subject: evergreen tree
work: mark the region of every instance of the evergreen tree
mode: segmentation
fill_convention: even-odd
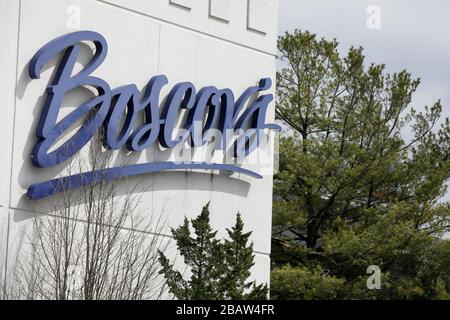
[[[245,282],[250,275],[250,268],[254,265],[253,244],[247,245],[251,232],[243,233],[244,224],[238,213],[236,224],[231,230],[227,229],[230,239],[221,241],[216,238],[217,232],[212,230],[209,217],[209,203],[203,207],[201,214],[196,218],[191,220],[195,235],[191,235],[190,224],[187,218],[181,226],[176,229],[172,229],[172,234],[180,254],[184,259],[185,264],[190,268],[191,276],[189,280],[185,280],[180,272],[176,270],[164,254],[160,253],[161,272],[164,276],[170,291],[177,299],[194,300],[247,299],[266,299],[268,292],[267,285],[257,285],[253,282]]]
[[[388,75],[384,65],[367,64],[361,48],[351,48],[344,58],[338,53],[338,42],[319,39],[312,33],[297,31],[280,36],[278,45],[283,66],[277,75],[277,94],[276,113],[287,129],[280,143],[280,168],[274,180],[274,224],[272,254],[273,267],[272,290],[275,296],[286,298],[432,298],[447,297],[450,290],[448,259],[441,258],[450,254],[448,242],[441,237],[450,230],[450,203],[441,200],[447,189],[446,182],[450,176],[450,122],[441,118],[442,107],[439,101],[419,112],[409,107],[412,97],[420,82],[405,71]],[[383,276],[381,290],[368,290],[366,286],[368,265],[379,265]],[[304,277],[296,287],[292,280],[296,275]],[[330,283],[335,286],[331,295],[325,292]]]
[[[225,275],[222,281],[224,288],[224,296],[234,300],[241,300],[249,298],[254,299],[263,298],[267,296],[267,286],[262,284],[256,286],[255,282],[246,282],[246,281],[250,275],[250,269],[254,264],[253,243],[247,245],[251,232],[243,233],[244,225],[240,215],[238,212],[235,226],[227,230],[229,237],[224,243],[225,259],[224,261],[226,266]],[[252,290],[248,293],[244,293],[250,289]]]

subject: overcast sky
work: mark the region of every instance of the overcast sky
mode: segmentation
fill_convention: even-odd
[[[370,0],[279,0],[279,34],[296,28],[310,31],[326,38],[335,38],[341,43],[340,50],[345,53],[351,45],[364,47],[368,62],[385,63],[388,71],[399,71],[406,68],[415,77],[420,77],[422,81],[413,101],[414,108],[421,109],[425,104],[430,105],[438,99],[442,99],[445,114],[450,116],[450,0],[444,0]],[[375,4],[380,10],[380,29],[368,29],[367,24],[368,19],[372,22],[375,15],[367,13],[367,9]]]
[[[421,84],[414,97],[412,106],[420,111],[424,105],[432,105],[438,98],[442,100],[444,117],[450,116],[450,0],[444,0],[296,0],[279,0],[279,34],[296,28],[309,31],[330,39],[335,38],[340,42],[340,51],[345,53],[351,45],[364,47],[368,62],[385,63],[389,72],[396,72],[406,69],[415,77],[421,78]],[[373,6],[379,9],[380,24],[376,24],[377,15]],[[372,29],[367,28],[368,19],[370,25]],[[446,198],[450,199],[450,193]]]

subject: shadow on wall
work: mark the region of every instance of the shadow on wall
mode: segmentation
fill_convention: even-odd
[[[194,191],[209,191],[219,193],[232,194],[243,197],[247,196],[251,185],[245,181],[223,175],[219,175],[205,172],[183,171],[173,171],[171,172],[165,172],[149,174],[119,179],[117,181],[116,193],[119,198],[131,194],[138,194],[146,192],[171,191],[175,191],[185,188]],[[50,197],[38,200],[28,200],[24,193],[18,203],[18,207],[38,213],[51,214],[55,210],[56,204],[64,202],[64,195],[57,194]],[[79,199],[70,203],[74,207],[79,206],[83,204],[83,190],[76,189],[70,192],[74,192],[73,199]],[[164,180],[170,183],[161,183],[156,186],[153,183],[155,177],[164,177]],[[33,218],[33,213],[28,216],[20,218],[14,218],[15,223],[26,219]],[[187,205],[191,200],[187,197]],[[191,199],[194,203],[197,199]],[[162,178],[157,179],[162,181]],[[151,181],[151,184],[146,182]]]
[[[233,194],[238,196],[247,197],[250,187],[248,182],[236,178],[232,178],[226,173],[214,174],[209,171],[202,172],[194,171],[174,171],[140,175],[133,177],[122,178],[117,185],[117,196],[125,195],[131,192],[135,193],[180,190],[212,191],[222,193]],[[28,200],[25,193],[27,188],[34,183],[51,180],[65,175],[70,160],[51,168],[38,168],[33,165],[30,157],[34,146],[37,140],[36,129],[42,110],[46,95],[43,89],[42,95],[38,97],[32,105],[28,105],[26,110],[20,110],[20,112],[32,112],[33,117],[31,126],[22,130],[28,130],[21,157],[22,161],[17,179],[20,186],[24,191],[18,202],[12,205],[18,208],[41,213],[51,214],[51,210],[48,205],[49,199],[45,198],[41,200]],[[114,152],[114,159],[112,163],[116,167],[144,162],[165,161],[170,157],[170,150],[161,150],[155,144],[143,152],[128,152],[124,149]],[[62,104],[60,113],[64,116],[78,106],[92,98],[94,94],[86,88],[77,88],[66,95]],[[28,64],[21,72],[17,85],[16,96],[17,100],[23,100],[32,80],[28,74]],[[32,81],[46,82],[48,78],[48,83],[42,83],[41,87],[48,86],[56,73],[56,67],[62,57],[62,53],[45,66],[42,71],[42,79]],[[78,71],[87,64],[93,56],[92,48],[84,43],[77,62]],[[72,136],[82,124],[81,120],[75,127],[68,130],[55,145],[58,145]],[[134,126],[139,127],[145,122],[142,116]],[[61,195],[53,195],[51,201],[57,201]],[[155,178],[160,176],[160,183],[154,184]],[[89,149],[87,144],[82,151]],[[17,123],[21,124],[20,119],[16,119]],[[61,121],[61,114],[57,119]],[[73,203],[78,206],[81,203]],[[190,201],[188,196],[186,201]]]

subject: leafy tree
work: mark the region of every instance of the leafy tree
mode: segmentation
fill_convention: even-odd
[[[450,174],[450,122],[441,118],[442,105],[439,101],[419,112],[410,107],[412,97],[420,82],[405,71],[392,74],[386,73],[384,65],[367,64],[361,48],[350,48],[346,57],[341,57],[337,49],[338,41],[319,39],[313,34],[296,30],[280,37],[278,45],[283,68],[277,73],[277,117],[285,124],[286,132],[280,142],[280,167],[274,182],[274,222],[272,259],[274,268],[272,290],[284,298],[447,298],[450,291],[449,270],[449,242],[442,237],[450,228],[450,203],[441,201],[447,190],[446,182]],[[311,295],[309,289],[300,285],[295,293],[282,295],[281,291],[293,273],[306,278],[302,280],[322,287],[332,279],[339,279],[344,287],[340,292]],[[383,273],[382,290],[369,291],[365,285],[366,270],[369,265],[378,265]],[[317,270],[328,270],[319,282]]]
[[[176,229],[172,229],[172,234],[177,244],[178,250],[192,273],[190,280],[185,280],[180,272],[174,269],[174,266],[164,254],[160,253],[161,272],[164,276],[171,292],[179,299],[194,300],[237,299],[241,300],[250,299],[266,299],[268,292],[267,285],[258,285],[253,281],[247,283],[247,279],[250,275],[250,269],[254,264],[253,244],[247,244],[251,233],[243,233],[244,224],[238,212],[235,226],[227,231],[230,238],[221,241],[216,238],[217,232],[211,229],[209,215],[209,203],[203,207],[201,214],[191,221],[195,236],[191,235],[190,224],[187,218],[181,226]]]
[[[277,284],[271,288],[271,298],[276,300],[281,299],[311,300],[312,299],[334,299],[338,297],[343,289],[344,285],[344,281],[333,276],[329,276],[326,271],[319,266],[315,268],[309,268],[301,266],[293,267],[289,265],[284,265],[281,267],[273,270],[271,274],[271,283]]]

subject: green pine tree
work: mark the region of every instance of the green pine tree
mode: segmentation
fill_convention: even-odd
[[[450,203],[443,201],[450,175],[450,121],[442,117],[442,107],[439,101],[419,113],[410,107],[413,95],[420,82],[405,71],[392,74],[387,73],[384,65],[369,64],[365,60],[362,48],[351,48],[345,56],[340,55],[337,42],[318,38],[313,34],[296,30],[280,37],[278,45],[283,66],[277,74],[277,115],[287,129],[280,143],[280,167],[274,181],[274,226],[272,252],[273,269],[271,287],[272,296],[280,298],[331,299],[408,299],[412,298],[433,299],[448,297],[450,292],[450,275],[448,259],[444,258],[450,254],[450,241],[442,237],[450,229]],[[379,266],[383,275],[380,290],[367,290],[367,267],[371,265]]]
[[[245,282],[250,275],[250,268],[254,265],[253,244],[247,245],[251,232],[243,233],[244,224],[238,213],[236,224],[231,230],[227,230],[230,238],[222,242],[216,238],[217,232],[212,230],[209,217],[209,203],[203,207],[201,214],[196,218],[191,220],[195,235],[191,235],[190,224],[187,218],[178,229],[172,229],[172,234],[180,254],[184,259],[185,264],[190,268],[191,276],[189,280],[185,280],[180,272],[175,269],[173,264],[160,252],[161,273],[165,278],[170,291],[177,299],[194,300],[251,299],[266,299],[268,292],[267,285],[258,285],[254,282]]]
[[[235,226],[227,230],[229,238],[224,241],[225,261],[226,267],[225,276],[222,282],[225,289],[224,296],[233,300],[254,299],[264,299],[267,295],[268,290],[266,285],[261,284],[257,286],[254,281],[252,282],[246,282],[246,281],[250,275],[250,269],[254,264],[253,243],[247,245],[251,232],[245,233],[243,232],[244,226],[240,213],[238,212]],[[244,293],[250,289],[251,289],[249,293]]]

